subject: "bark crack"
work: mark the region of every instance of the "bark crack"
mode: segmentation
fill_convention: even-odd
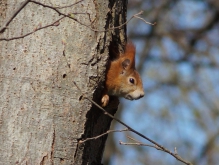
[[[55,134],[55,129],[54,127],[53,136],[51,148],[51,159],[52,165],[54,165],[54,160],[53,162],[54,156],[54,152],[55,138],[56,135]]]
[[[42,161],[41,159],[40,165],[45,165],[47,163],[44,161],[48,160],[48,155],[47,153],[44,157],[43,155]]]

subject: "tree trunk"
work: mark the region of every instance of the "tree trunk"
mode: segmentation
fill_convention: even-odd
[[[5,26],[8,27],[0,33],[0,88],[1,92],[0,99],[0,164],[5,165],[13,164],[38,165],[62,164],[66,165],[97,164],[101,164],[101,160],[107,135],[96,140],[91,140],[84,143],[78,143],[79,140],[96,136],[108,130],[111,122],[110,118],[106,116],[88,100],[83,98],[82,93],[73,85],[74,80],[84,94],[99,103],[105,77],[105,67],[108,59],[109,49],[109,45],[118,45],[116,49],[120,50],[126,41],[126,29],[124,25],[121,29],[108,30],[106,29],[120,25],[126,21],[126,1],[110,1],[97,0],[93,1],[83,0],[71,6],[74,2],[60,1],[39,1],[47,6],[31,2],[27,3],[9,24],[5,24],[19,7],[22,2],[7,0],[0,1],[0,29]],[[116,111],[117,103],[115,99],[107,109],[113,115]],[[65,18],[61,19],[63,15],[58,14],[55,10],[65,13]],[[64,8],[53,8],[58,6],[69,6]],[[24,37],[22,36],[31,32],[33,33]]]

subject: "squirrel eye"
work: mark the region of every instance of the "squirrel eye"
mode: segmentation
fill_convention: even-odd
[[[134,84],[134,80],[135,79],[131,78],[129,80],[130,83]]]

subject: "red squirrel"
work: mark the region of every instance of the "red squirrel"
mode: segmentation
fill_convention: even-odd
[[[123,97],[130,100],[136,100],[141,98],[144,96],[144,92],[141,78],[139,74],[135,69],[135,46],[131,43],[130,42],[126,44],[124,53],[119,56],[116,60],[110,61],[109,68],[107,69],[105,85],[101,101],[103,107],[107,106],[109,102],[109,96],[114,96]]]

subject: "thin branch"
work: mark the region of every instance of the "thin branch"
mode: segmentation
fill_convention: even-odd
[[[146,23],[146,24],[155,25],[156,25],[156,22],[152,23],[148,22],[142,18],[137,15],[134,16],[134,17],[139,19]]]
[[[122,27],[130,22],[133,18],[137,18],[142,20],[146,23],[151,25],[155,25],[155,23],[153,24],[146,21],[142,18],[138,16],[144,12],[142,11],[138,12],[140,13],[135,14],[127,21],[119,26],[111,28],[109,28],[106,30],[100,30],[94,29],[89,25],[87,25],[79,21],[75,18],[74,18],[73,14],[88,14],[90,20],[90,16],[89,13],[71,13],[67,15],[59,11],[58,9],[66,7],[69,7],[74,5],[78,3],[84,1],[82,0],[81,0],[75,3],[68,6],[60,7],[54,7],[47,5],[41,3],[33,0],[26,0],[26,1],[22,3],[22,4],[15,12],[6,24],[1,30],[0,28],[0,33],[3,33],[7,27],[10,23],[16,16],[27,4],[27,3],[31,2],[53,10],[58,13],[58,14],[63,16],[62,18],[49,25],[47,25],[43,27],[41,27],[32,32],[30,32],[24,35],[18,37],[6,38],[0,38],[0,41],[4,40],[5,41],[9,41],[11,40],[23,38],[31,34],[32,34],[37,31],[51,26],[58,26],[57,23],[59,21],[65,17],[72,19],[82,25],[88,28],[93,31],[100,32],[105,32],[111,30],[122,28]]]
[[[53,26],[59,26],[59,21],[63,19],[64,18],[66,17],[61,17],[61,18],[50,24],[42,27],[37,28],[33,31],[28,33],[21,36],[9,38],[0,38],[0,41],[5,40],[3,41],[8,41],[18,39],[23,38],[36,32],[36,31],[40,31],[39,30]]]
[[[59,9],[71,7],[85,0],[81,0],[79,1],[78,1],[70,5],[65,6],[55,7],[55,8]]]
[[[83,23],[79,21],[71,15],[76,14],[78,13],[69,13],[68,15],[61,12],[56,8],[42,3],[32,0],[30,0],[30,2],[40,5],[44,7],[49,8],[53,10],[58,13],[58,14],[69,18],[73,20],[86,27],[94,31],[99,31],[90,27],[90,26]]]
[[[20,6],[21,7],[17,7],[19,8],[14,12],[10,18],[0,30],[0,33],[2,33],[6,30],[8,26],[11,22],[23,8],[28,4],[30,0],[25,0],[27,1],[22,2]]]
[[[141,142],[129,136],[127,136],[128,138],[138,143],[139,143]]]
[[[183,159],[179,156],[166,149],[166,148],[152,140],[139,132],[129,126],[109,113],[99,105],[91,99],[85,95],[77,85],[76,82],[73,81],[74,84],[81,93],[84,98],[88,100],[96,106],[101,110],[102,110],[104,114],[110,117],[124,126],[127,127],[128,130],[135,133],[136,134],[152,143],[157,146],[165,152],[168,153],[174,157],[178,160],[188,165],[192,165],[192,163],[188,162],[187,161]]]
[[[67,15],[59,11],[58,9],[48,5],[43,4],[39,2],[32,0],[30,0],[30,2],[40,5],[44,7],[49,8],[55,11],[60,15],[67,17],[73,20],[86,27],[93,31],[98,32],[105,32],[111,30],[118,29],[129,23],[133,18],[137,17],[143,13],[143,11],[141,11],[138,13],[134,15],[127,21],[119,26],[111,28],[105,29],[107,30],[102,30],[94,29],[91,27],[89,26],[91,25],[87,25],[79,21],[75,18],[70,15],[75,13],[70,13]],[[154,24],[149,23],[152,25]],[[76,12],[75,14],[77,14]],[[139,18],[140,20],[140,17]]]
[[[146,146],[154,148],[158,150],[163,150],[156,145],[151,145],[143,143],[129,136],[127,136],[128,138],[136,142],[137,143],[125,143],[121,141],[120,142],[121,145],[133,145]]]
[[[71,7],[85,0],[81,0],[79,1],[78,1],[70,5],[65,6],[61,6],[55,7],[53,8],[60,9]],[[76,12],[78,13],[70,13],[73,14],[83,14],[88,15],[90,22],[91,20],[91,18],[89,13],[80,13]]]
[[[143,18],[138,17],[138,16],[143,14],[143,11],[139,11],[141,12],[135,14],[127,21],[119,26],[112,28],[107,29],[106,31],[111,30],[118,29],[129,23],[133,18],[138,18],[142,20],[146,23],[151,25],[155,25],[156,23],[153,24],[144,20]]]
[[[155,145],[156,146],[142,143],[127,143],[120,141],[119,140],[119,144],[122,145],[133,145],[137,146],[135,145],[140,146],[145,146],[157,149],[158,150],[164,151],[162,149]]]
[[[121,132],[130,131],[128,129],[124,129],[122,130],[109,130],[106,132],[97,136],[91,138],[87,138],[84,140],[80,140],[79,143],[83,143],[90,140],[95,140],[107,134],[114,132]]]
[[[68,15],[66,15],[58,11],[57,9],[65,8],[66,7],[70,7],[74,5],[83,1],[84,0],[81,0],[72,4],[68,6],[60,7],[53,7],[46,5],[43,4],[39,2],[28,0],[24,1],[26,2],[22,2],[20,6],[14,13],[6,23],[0,30],[0,33],[2,33],[6,30],[8,26],[11,22],[17,15],[29,2],[36,3],[43,6],[43,7],[47,7],[54,10],[61,15],[62,15],[64,16],[60,19],[59,19],[53,23],[49,25],[42,27],[41,27],[37,29],[32,32],[30,32],[24,35],[18,37],[6,38],[0,38],[0,41],[5,40],[5,41],[9,41],[11,40],[23,38],[31,34],[32,34],[37,31],[51,26],[59,26],[55,24],[59,23],[57,22],[59,21],[65,17],[71,18],[72,19],[76,21],[81,24],[83,23],[80,22],[76,19],[75,19],[71,16],[72,14],[82,14],[87,14],[90,20],[90,14],[88,13],[71,13],[71,14],[71,15]],[[84,23],[83,25],[85,25]]]
[[[160,147],[156,145],[151,145],[143,143],[139,141],[138,141],[135,139],[129,136],[127,136],[128,138],[136,142],[137,143],[127,143],[120,141],[119,142],[120,145],[134,145],[141,146],[145,146],[157,149],[158,150],[164,151],[163,150],[162,148],[158,148]],[[174,150],[174,154],[177,156],[178,156],[177,149],[175,146]]]

